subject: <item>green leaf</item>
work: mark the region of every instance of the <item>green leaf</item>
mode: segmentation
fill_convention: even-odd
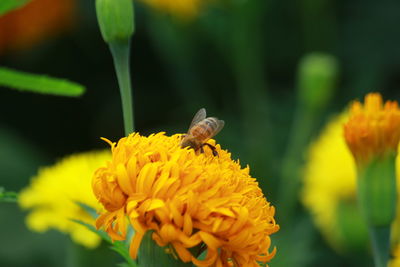
[[[17,202],[18,196],[19,195],[15,192],[5,191],[3,187],[0,187],[0,202]]]
[[[0,86],[4,86],[23,91],[27,91],[37,93],[53,95],[75,97],[82,95],[85,91],[85,87],[81,85],[67,80],[54,78],[44,75],[39,75],[27,73],[9,69],[9,68],[0,67]]]
[[[94,226],[79,220],[74,219],[70,219],[73,221],[84,226],[90,230],[91,231],[97,234],[105,241],[111,244],[112,244],[112,240],[111,239],[106,232],[101,230],[97,230]]]
[[[110,248],[115,251],[119,254],[125,259],[127,264],[132,267],[136,267],[137,266],[135,262],[132,259],[129,254],[129,252],[128,248],[124,242],[120,241],[114,241],[112,244],[112,246]]]
[[[93,232],[99,235],[102,239],[110,244],[111,244],[111,249],[115,251],[122,256],[125,260],[126,261],[123,266],[134,267],[138,267],[134,260],[130,257],[129,252],[129,250],[126,244],[122,241],[115,241],[113,242],[106,232],[102,230],[97,230],[94,226],[76,219],[70,219],[73,221],[84,226]]]
[[[6,14],[6,13],[22,6],[31,0],[1,0],[0,3],[0,16]]]

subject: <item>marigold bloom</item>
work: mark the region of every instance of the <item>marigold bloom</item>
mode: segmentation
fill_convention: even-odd
[[[346,144],[343,134],[343,125],[348,119],[348,115],[345,113],[332,119],[322,131],[320,135],[310,147],[304,171],[303,187],[301,198],[303,203],[310,212],[315,223],[325,238],[333,248],[342,252],[348,249],[356,249],[365,248],[368,238],[367,228],[357,207],[356,167],[351,153]],[[344,231],[339,221],[341,207],[348,208],[355,207],[349,219],[357,226],[350,231]],[[399,198],[397,217],[392,228],[392,240],[395,244],[400,242],[400,200]],[[400,190],[400,168],[397,168],[398,190]],[[400,167],[400,159],[398,156],[396,160],[396,165]]]
[[[352,104],[350,108],[350,115],[349,120],[344,126],[344,133],[346,141],[353,155],[356,160],[357,164],[363,164],[368,163],[373,157],[380,157],[389,152],[396,152],[400,137],[400,110],[396,101],[388,101],[384,103],[380,94],[376,93],[371,93],[366,95],[364,105],[357,101]]]
[[[108,150],[100,152],[87,152],[66,157],[51,167],[42,168],[39,172],[37,176],[33,178],[30,185],[19,194],[19,205],[24,209],[31,209],[26,219],[27,226],[32,230],[39,232],[43,232],[49,229],[55,229],[71,235],[72,240],[87,247],[92,248],[96,247],[100,242],[100,238],[85,227],[70,220],[75,219],[88,223],[94,224],[94,220],[84,209],[75,203],[80,202],[100,211],[102,208],[92,193],[91,186],[91,179],[95,170],[112,157]]]
[[[257,262],[268,262],[275,254],[276,250],[269,251],[271,242],[270,235],[278,231],[280,227],[275,223],[274,216],[275,210],[265,198],[255,179],[249,175],[249,167],[242,169],[238,162],[233,161],[230,154],[218,145],[216,147],[219,157],[212,156],[212,150],[206,149],[205,154],[197,153],[192,149],[180,147],[181,135],[166,136],[163,132],[147,137],[133,134],[119,140],[118,144],[111,143],[113,159],[104,167],[96,171],[92,183],[94,193],[107,210],[96,220],[97,227],[103,227],[114,240],[122,240],[126,238],[126,214],[136,233],[131,241],[130,254],[135,259],[142,239],[147,231],[153,231],[152,238],[160,246],[170,246],[172,252],[184,262],[191,262],[198,266],[228,266],[228,262],[235,262],[237,266],[258,266]],[[188,249],[205,245],[208,254],[204,260],[200,260]],[[215,145],[215,140],[210,140],[211,145]]]
[[[71,26],[74,20],[74,13],[76,2],[76,0],[32,0],[24,6],[16,10],[14,10],[3,16],[0,16],[0,54],[6,50],[12,50],[28,48],[45,38],[50,37],[63,30]]]
[[[177,16],[185,18],[191,18],[197,15],[202,6],[207,0],[139,0],[151,7],[167,13],[170,13]]]

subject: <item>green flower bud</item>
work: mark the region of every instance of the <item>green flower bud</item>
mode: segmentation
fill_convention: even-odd
[[[96,9],[97,17],[102,35],[104,40],[108,43],[121,42],[125,42],[129,41],[134,31],[134,15],[133,0],[96,0]]]
[[[337,61],[334,57],[327,54],[319,53],[312,53],[303,57],[299,65],[298,72],[298,80],[299,100],[302,105],[313,111],[318,111],[327,105],[328,102],[331,98],[334,90],[338,72],[338,65]]]

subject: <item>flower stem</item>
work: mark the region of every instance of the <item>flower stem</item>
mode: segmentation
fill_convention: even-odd
[[[377,267],[386,267],[387,265],[389,255],[390,245],[390,226],[380,227],[376,227],[370,226],[369,231],[372,244],[372,247],[375,265]]]
[[[125,134],[126,136],[133,132],[134,132],[134,115],[133,110],[132,91],[131,87],[130,66],[130,42],[113,42],[108,44],[109,45],[113,58],[121,95],[123,114]]]
[[[292,126],[291,127],[289,139],[286,151],[282,163],[281,174],[281,178],[279,190],[278,202],[281,208],[280,212],[284,223],[290,225],[295,214],[295,210],[298,197],[298,190],[300,185],[301,167],[303,162],[304,150],[308,143],[316,122],[318,119],[318,115],[308,111],[302,106],[298,106],[295,115]]]
[[[239,103],[239,107],[241,111],[241,115],[245,153],[253,167],[252,171],[253,175],[267,176],[271,169],[266,163],[271,162],[273,157],[272,155],[273,147],[270,117],[270,105],[267,79],[265,75],[266,69],[263,52],[266,40],[265,36],[262,32],[263,10],[265,10],[265,1],[237,1],[232,12],[232,23],[231,28],[234,29],[231,33],[231,52],[229,55],[236,80]],[[260,184],[265,189],[267,185],[265,180],[261,179]],[[227,42],[224,39],[222,49],[226,50],[225,46]]]

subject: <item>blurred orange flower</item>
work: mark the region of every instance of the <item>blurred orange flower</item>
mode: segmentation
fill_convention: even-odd
[[[30,47],[38,43],[42,40],[53,36],[71,26],[75,18],[76,0],[33,0],[21,8],[12,11],[3,16],[0,17],[0,55],[6,51],[25,49]]]

